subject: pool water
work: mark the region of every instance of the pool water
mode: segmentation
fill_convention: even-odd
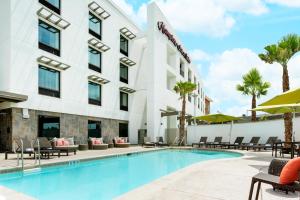
[[[195,150],[162,150],[156,151],[109,158],[84,162],[69,166],[65,165],[43,168],[37,172],[27,173],[19,172],[0,175],[0,185],[4,186],[42,200],[65,199],[79,200],[111,199],[138,187],[168,174],[177,170],[198,162],[214,159],[240,157],[239,153],[215,152]]]

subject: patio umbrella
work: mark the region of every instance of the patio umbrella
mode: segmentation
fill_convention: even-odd
[[[233,124],[233,121],[237,120],[241,119],[240,118],[233,116],[221,114],[210,114],[208,115],[201,116],[195,117],[193,118],[196,119],[209,122],[220,123],[227,122],[231,122],[231,123],[229,134],[229,143],[231,139],[232,128]]]
[[[259,105],[260,106],[269,106],[274,105],[291,104],[296,104],[300,103],[300,88],[292,90],[290,90],[274,97],[271,99]]]
[[[261,111],[266,112],[270,114],[281,114],[288,113],[292,112],[293,114],[293,122],[295,119],[295,113],[300,112],[300,103],[295,103],[297,104],[283,104],[279,105],[263,106],[258,106],[257,108],[250,110],[253,111]],[[292,138],[294,142],[295,132],[294,130]]]

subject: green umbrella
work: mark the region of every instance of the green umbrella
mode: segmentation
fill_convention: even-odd
[[[295,104],[300,103],[300,88],[294,90],[290,90],[286,92],[276,96],[269,100],[259,105],[262,106],[280,105],[285,104]]]
[[[226,122],[231,122],[231,124],[229,134],[229,143],[231,139],[232,128],[233,124],[233,121],[237,120],[241,119],[240,118],[233,116],[221,114],[210,114],[208,115],[201,116],[195,117],[193,118],[196,119],[204,121],[217,123]]]
[[[194,117],[194,119],[196,119],[204,121],[217,123],[233,121],[241,119],[240,118],[228,115],[220,114],[211,114],[202,116]]]

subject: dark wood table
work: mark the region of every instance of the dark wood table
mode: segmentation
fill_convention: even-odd
[[[300,145],[300,142],[298,141],[290,142],[286,142],[282,141],[280,142],[276,142],[273,144],[273,148],[275,152],[275,157],[277,157],[277,152],[279,144],[281,149],[284,148],[285,145],[290,145],[291,147],[291,159],[294,158],[295,154],[295,145]],[[273,152],[272,150],[272,154],[273,156]]]

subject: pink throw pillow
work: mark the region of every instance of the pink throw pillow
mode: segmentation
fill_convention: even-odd
[[[64,146],[64,139],[62,138],[58,139],[57,138],[56,145],[57,146]]]
[[[69,146],[69,141],[65,140],[63,142],[64,146]]]

